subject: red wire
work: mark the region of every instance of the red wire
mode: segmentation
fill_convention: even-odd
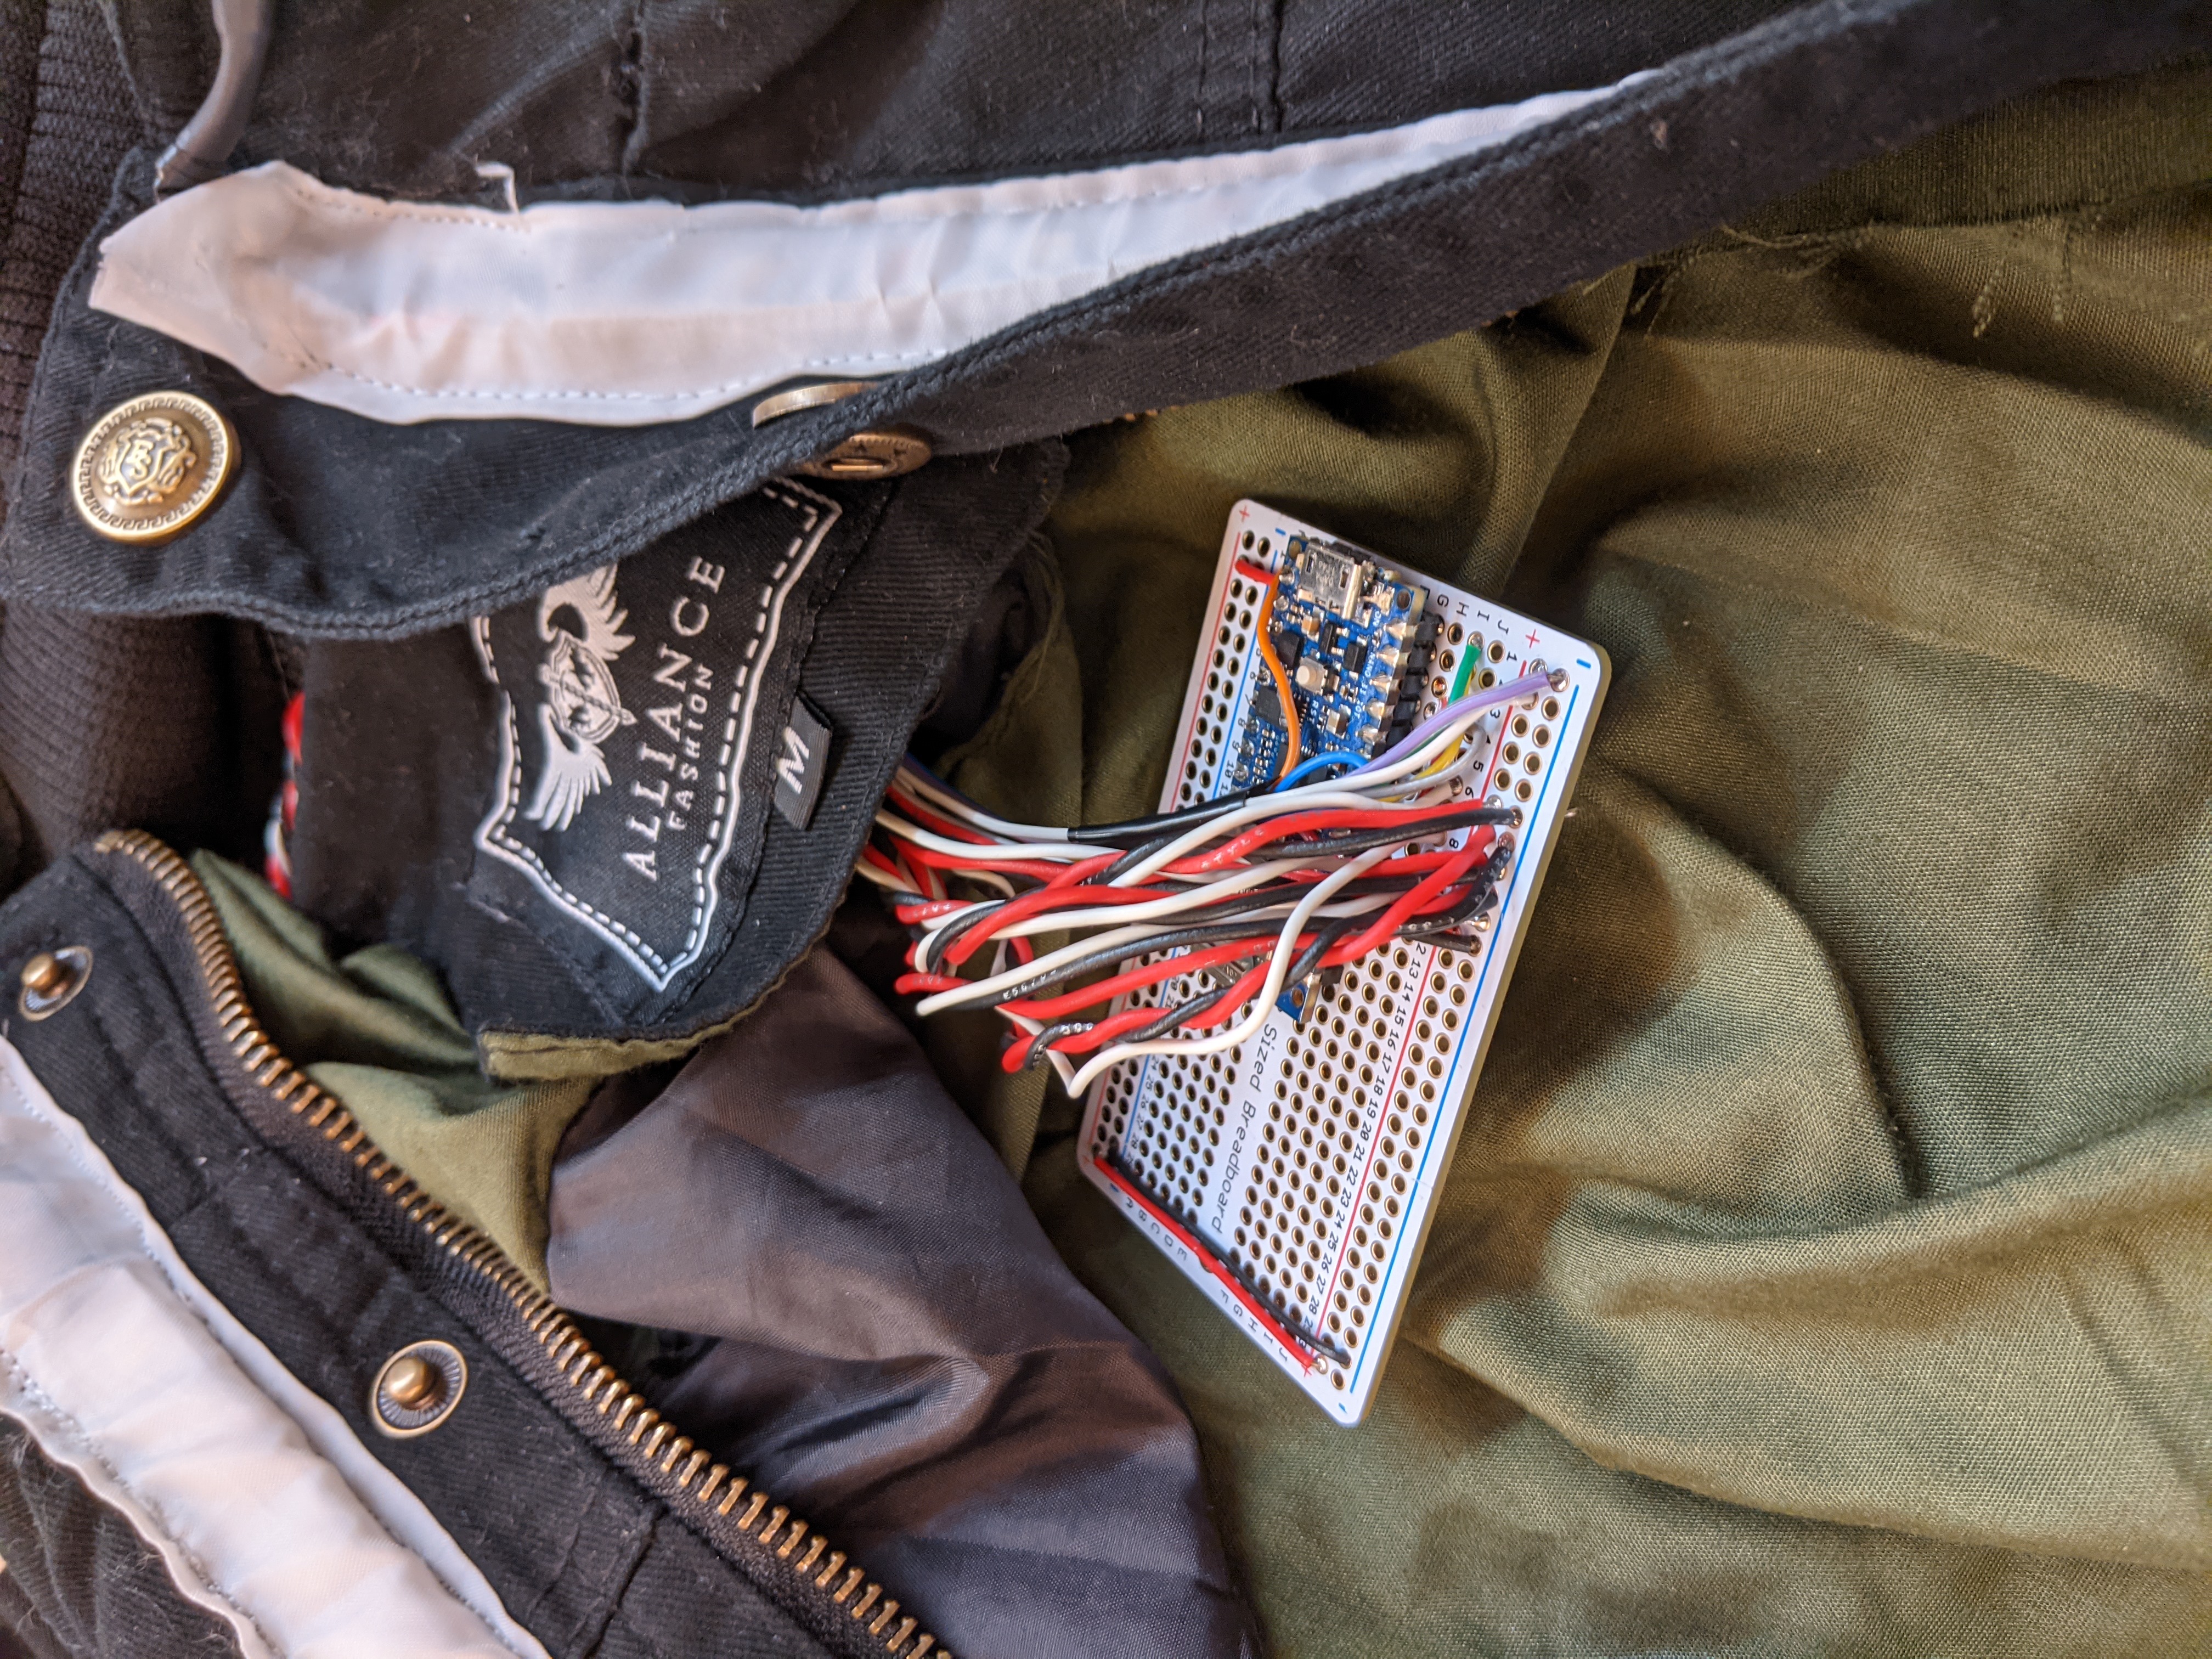
[[[1105,906],[1132,904],[1171,896],[1174,890],[1158,887],[1112,888],[1087,884],[1078,886],[1048,886],[1032,890],[1006,902],[956,942],[945,959],[954,967],[966,961],[980,945],[1011,923],[1055,908],[1079,907],[1095,902]]]
[[[1310,1373],[1320,1364],[1320,1356],[1310,1345],[1295,1335],[1227,1269],[1207,1245],[1171,1215],[1164,1211],[1109,1163],[1093,1158],[1091,1164],[1146,1214],[1171,1233],[1255,1320]]]
[[[1187,1031],[1205,1030],[1224,1023],[1239,1014],[1263,984],[1270,964],[1270,961],[1261,961],[1238,980],[1221,1003],[1201,1015],[1194,1016],[1179,1029]],[[1297,948],[1305,948],[1304,940]]]
[[[951,870],[986,869],[1030,876],[1042,881],[1060,872],[1058,865],[1009,856],[988,857],[965,857],[945,854],[901,839],[902,855],[920,865],[936,869]]]
[[[1085,1032],[1071,1032],[1050,1045],[1054,1051],[1072,1054],[1087,1051],[1159,1017],[1166,1010],[1149,1006],[1121,1011]],[[1262,960],[1235,981],[1226,997],[1214,1008],[1187,1023],[1184,1030],[1203,1030],[1230,1018],[1249,1003],[1266,975],[1270,963]],[[1026,1064],[1041,1030],[1010,1045],[1001,1062],[1009,1073],[1018,1073]],[[1171,960],[1168,966],[1178,971],[1192,967],[1196,952]],[[1263,948],[1249,945],[1216,947],[1207,955],[1224,950]],[[1026,1012],[1008,1005],[1000,1005],[1000,1012]],[[1302,938],[1296,948],[1303,948],[1310,940]]]
[[[1246,852],[1289,836],[1311,830],[1385,828],[1405,823],[1421,816],[1418,810],[1318,809],[1311,811],[1291,814],[1250,827],[1219,848],[1168,866],[1177,873],[1202,873],[1240,860]]]
[[[1002,1012],[1049,1022],[1129,991],[1223,963],[1268,948],[1272,940],[1256,938],[1251,940],[1231,941],[1128,969],[1103,981],[1039,1001],[1018,1000],[1000,1004]]]
[[[902,899],[896,902],[896,915],[900,921],[913,925],[967,908],[976,901],[948,899],[940,901]],[[873,852],[872,848],[864,848],[864,852]]]
[[[1122,855],[1119,851],[1108,851],[1087,859],[1067,865],[1059,877],[1046,884],[1049,887],[1057,888],[1088,882],[1092,875],[1109,866]]]
[[[1264,960],[1249,969],[1233,984],[1226,996],[1212,1008],[1185,1022],[1179,1030],[1183,1032],[1202,1031],[1221,1024],[1240,1015],[1264,984],[1271,962]],[[1110,1022],[1102,1022],[1091,1032],[1069,1034],[1066,1041],[1056,1041],[1050,1046],[1056,1051],[1073,1054],[1091,1051],[1121,1033],[1117,1030],[1095,1042],[1091,1040],[1094,1033],[1106,1031]],[[1156,1017],[1166,1011],[1155,1007],[1127,1012]],[[1131,1018],[1121,1030],[1134,1029],[1145,1022]],[[1296,948],[1303,949],[1310,940],[1302,939]]]
[[[960,988],[969,982],[954,976],[914,972],[899,976],[894,982],[894,992],[902,995],[934,993]]]
[[[1071,1055],[1090,1052],[1127,1031],[1134,1030],[1159,1018],[1166,1011],[1155,1006],[1147,1006],[1130,1008],[1101,1020],[1085,1031],[1066,1033],[1049,1045],[1054,1051]]]
[[[1351,962],[1376,948],[1398,930],[1414,914],[1465,875],[1483,859],[1495,834],[1486,827],[1470,836],[1468,843],[1447,863],[1440,866],[1381,913],[1366,928],[1333,949],[1323,960],[1330,966]]]
[[[945,817],[933,811],[915,798],[905,793],[894,785],[888,793],[890,800],[908,817],[927,828],[956,839],[979,844],[992,844],[992,837],[971,828]]]
[[[1431,875],[1387,908],[1369,927],[1326,952],[1318,967],[1340,967],[1376,947],[1414,916],[1448,907],[1454,901],[1448,890],[1481,860],[1494,833],[1485,830],[1465,848],[1439,855],[1443,860]],[[1242,1011],[1264,983],[1273,953],[1247,971],[1217,1006],[1186,1023],[1182,1030],[1198,1032],[1223,1024]],[[1089,1052],[1146,1021],[1116,1016],[1082,1033],[1072,1033],[1050,1045],[1057,1051],[1072,1054]],[[1152,965],[1152,969],[1174,969],[1212,964],[1193,961],[1198,956],[1226,959],[1226,952],[1259,948],[1250,945],[1228,945]],[[1037,1006],[1054,1006],[1055,1016],[1091,1004],[1074,1001],[1064,1010],[1056,1005],[1087,994],[1095,1003],[1100,986]],[[1292,946],[1293,954],[1308,947],[1312,935],[1303,935]],[[1156,1016],[1162,1011],[1156,1008],[1127,1012]],[[1153,975],[1154,979],[1171,976],[1171,972]]]

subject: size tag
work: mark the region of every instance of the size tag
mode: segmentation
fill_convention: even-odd
[[[780,752],[775,765],[775,804],[779,812],[793,828],[807,829],[827,776],[832,734],[830,726],[801,696],[793,698],[790,717],[781,732]]]

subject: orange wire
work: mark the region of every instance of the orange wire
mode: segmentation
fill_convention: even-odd
[[[1288,741],[1274,782],[1279,783],[1301,759],[1301,729],[1291,684],[1273,642],[1271,633],[1272,611],[1278,589],[1277,575],[1239,560],[1236,568],[1249,579],[1262,584],[1267,592],[1257,619],[1257,644],[1263,660],[1275,683],[1282,705]]]

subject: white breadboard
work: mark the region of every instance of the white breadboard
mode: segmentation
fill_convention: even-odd
[[[1496,710],[1476,735],[1490,750],[1481,793],[1523,813],[1502,899],[1480,933],[1433,941],[1400,940],[1350,965],[1310,1003],[1301,1023],[1278,1008],[1248,1043],[1201,1058],[1155,1056],[1114,1068],[1091,1090],[1078,1152],[1084,1171],[1274,1361],[1340,1422],[1357,1424],[1370,1408],[1418,1264],[1426,1231],[1610,675],[1607,657],[1594,645],[1446,585],[1401,572],[1425,588],[1438,628],[1419,716],[1425,720],[1453,687],[1468,652],[1482,653],[1468,688],[1511,680],[1539,663],[1567,674],[1565,687]],[[1239,560],[1275,570],[1294,537],[1349,545],[1248,500],[1231,514],[1160,810],[1171,810],[1224,793],[1258,683],[1268,678],[1253,638],[1261,587],[1234,572]],[[1175,1003],[1212,989],[1212,981],[1176,978],[1130,1000]]]

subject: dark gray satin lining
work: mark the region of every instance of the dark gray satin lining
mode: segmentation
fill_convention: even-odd
[[[1002,1164],[943,1091],[908,1033],[835,957],[818,950],[739,1028],[705,1047],[655,1094],[634,1077],[604,1089],[573,1127],[553,1177],[548,1261],[554,1295],[580,1314],[713,1339],[663,1344],[664,1360],[634,1378],[674,1421],[868,1565],[963,1659],[1075,1659],[1076,1656],[1232,1656],[1256,1650],[1207,1514],[1195,1438],[1170,1382],[1153,1358],[1061,1265]]]

